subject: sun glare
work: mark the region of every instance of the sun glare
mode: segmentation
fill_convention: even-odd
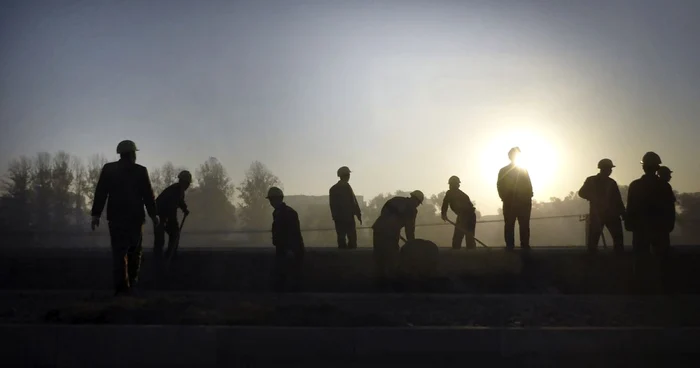
[[[511,130],[504,134],[494,137],[492,141],[485,146],[481,160],[484,175],[495,177],[498,170],[509,163],[508,152],[512,147],[519,147],[522,151],[515,157],[515,164],[527,170],[530,174],[536,194],[538,189],[548,190],[557,173],[559,162],[559,155],[552,140],[534,130]]]

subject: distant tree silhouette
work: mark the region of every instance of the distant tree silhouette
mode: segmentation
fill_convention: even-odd
[[[95,154],[89,158],[86,173],[87,190],[88,204],[89,209],[93,203],[95,190],[97,185],[102,168],[108,161],[104,156],[99,154]]]
[[[204,190],[207,189],[213,189],[218,191],[225,195],[226,198],[232,198],[234,193],[234,186],[231,181],[231,180],[222,164],[215,157],[211,157],[197,169],[196,174],[199,187]]]
[[[5,192],[2,197],[2,206],[1,210],[3,227],[8,229],[23,230],[28,229],[31,222],[30,204],[32,193],[32,160],[22,155],[20,158],[12,160],[9,165],[6,179],[3,179],[3,191]]]
[[[70,223],[71,210],[72,206],[71,201],[72,197],[71,188],[74,178],[74,174],[70,166],[71,156],[64,151],[60,151],[54,155],[53,160],[51,180],[52,195],[51,202],[52,202],[53,226],[60,228],[64,228]]]
[[[272,220],[271,215],[272,211],[266,198],[268,189],[273,186],[282,187],[281,181],[262,163],[258,161],[254,161],[245,173],[245,177],[238,188],[239,192],[239,197],[243,202],[240,213],[242,221],[247,228],[265,228],[270,226]],[[302,227],[306,226],[302,223]]]
[[[214,156],[206,160],[195,172],[197,186],[188,190],[186,197],[186,201],[191,214],[186,228],[205,231],[210,230],[233,230],[236,224],[236,212],[235,207],[230,201],[234,191],[234,187],[227,172],[221,163]],[[161,178],[164,186],[168,186],[176,182],[178,173],[187,168],[181,167],[176,167],[168,161],[160,170]]]
[[[80,159],[74,156],[71,162],[72,172],[74,177],[71,192],[72,190],[73,206],[73,215],[76,225],[87,224],[86,220],[87,216],[86,198],[88,190],[87,172],[85,167]]]
[[[700,244],[700,227],[697,225],[700,224],[700,192],[694,193],[682,193],[677,195],[680,212],[677,216],[677,223],[681,231],[681,241],[686,244]]]
[[[32,176],[32,181],[34,189],[32,212],[33,216],[33,224],[36,229],[46,230],[50,229],[52,224],[51,218],[52,182],[52,164],[51,155],[46,152],[42,152],[36,155],[34,162]]]

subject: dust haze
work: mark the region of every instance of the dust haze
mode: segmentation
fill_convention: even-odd
[[[137,162],[147,167],[156,195],[175,181],[178,171],[189,169],[196,177],[186,196],[191,213],[185,231],[196,246],[268,244],[272,210],[264,197],[270,185],[284,187],[287,203],[298,211],[308,245],[333,245],[335,237],[327,196],[337,168],[346,165],[354,171],[350,181],[360,202],[364,223],[370,225],[388,199],[420,188],[427,198],[419,208],[416,235],[447,247],[453,229],[441,220],[439,210],[449,177],[456,174],[478,210],[477,237],[492,246],[503,245],[501,205],[496,189],[496,172],[507,163],[508,148],[519,145],[528,155],[534,190],[532,241],[534,245],[584,245],[584,223],[580,216],[588,213],[588,203],[576,194],[586,178],[597,173],[596,162],[607,157],[617,164],[613,174],[625,201],[627,185],[642,174],[640,159],[646,151],[655,151],[673,171],[672,185],[677,195],[677,223],[671,238],[672,244],[697,244],[699,240],[700,198],[697,138],[700,134],[699,50],[695,45],[700,28],[696,1],[639,4],[634,1],[592,1],[575,4],[509,1],[495,3],[442,1],[432,2],[333,3],[304,6],[305,2],[170,2],[87,4],[58,1],[47,4],[14,1],[0,13],[0,125],[0,170],[4,171],[0,209],[0,229],[6,236],[31,236],[40,244],[62,243],[43,233],[76,234],[73,245],[108,244],[107,237],[79,237],[89,230],[89,208],[102,164],[116,160],[114,149],[121,139],[133,139],[140,148]],[[371,245],[371,230],[359,229],[359,246]]]

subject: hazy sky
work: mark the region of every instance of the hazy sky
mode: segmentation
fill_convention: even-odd
[[[459,175],[468,194],[485,214],[495,213],[500,204],[495,188],[497,170],[507,163],[507,150],[516,143],[537,159],[532,168],[536,200],[563,195],[579,188],[586,176],[595,174],[598,159],[609,156],[618,166],[612,176],[625,185],[641,174],[639,161],[644,151],[655,150],[674,171],[673,187],[681,191],[700,191],[697,139],[700,133],[700,1],[597,0],[577,1],[368,1],[204,1],[153,0],[145,1],[22,1],[3,1],[0,6],[0,154],[3,172],[12,157],[62,149],[81,157],[100,152],[111,158],[120,139],[134,139],[141,148],[139,162],[151,168],[168,161],[194,169],[211,155],[219,158],[237,183],[252,160],[261,160],[282,180],[287,194],[326,194],[340,165],[351,166],[355,192],[368,198],[381,192],[418,189],[430,194],[446,189],[448,176]]]

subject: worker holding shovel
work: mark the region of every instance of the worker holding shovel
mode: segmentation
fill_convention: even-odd
[[[475,234],[476,218],[475,208],[468,195],[459,189],[461,181],[457,176],[453,176],[448,179],[449,188],[444,197],[441,209],[441,216],[443,220],[449,222],[455,226],[453,235],[452,246],[453,249],[460,249],[462,240],[466,238],[466,249],[472,249],[476,248]],[[457,216],[456,223],[449,221],[447,214],[448,206]]]
[[[178,176],[179,182],[172,185],[165,189],[156,199],[156,205],[158,214],[162,220],[160,224],[154,228],[154,254],[157,261],[162,260],[166,232],[168,235],[168,247],[165,253],[165,258],[168,259],[175,257],[180,235],[180,231],[185,219],[189,213],[185,199],[185,192],[189,187],[192,181],[192,175],[187,171],[181,171]],[[182,224],[178,224],[177,211],[178,207],[183,211],[184,216]]]
[[[415,240],[415,224],[418,208],[422,203],[424,199],[424,194],[418,190],[411,192],[409,197],[394,197],[388,200],[381,209],[380,215],[373,225],[373,253],[375,260],[378,286],[383,289],[389,286],[391,282],[395,280],[398,268],[400,251],[399,239],[402,239],[401,234],[401,228],[405,229],[406,238],[408,242]]]

